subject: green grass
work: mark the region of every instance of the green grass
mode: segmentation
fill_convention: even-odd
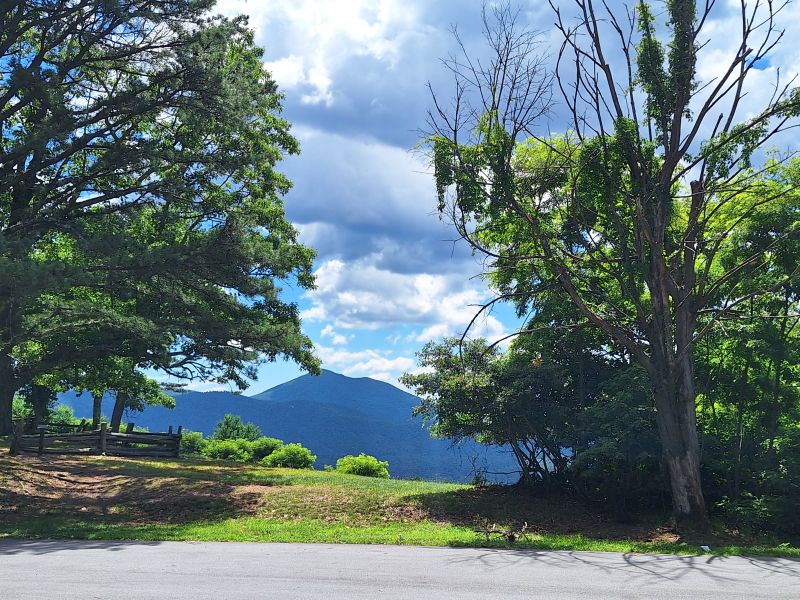
[[[287,521],[247,517],[233,518],[215,522],[198,522],[183,524],[133,524],[100,522],[64,517],[49,516],[45,518],[30,519],[14,525],[0,524],[0,537],[46,538],[102,540],[267,542],[334,543],[506,548],[511,547],[505,540],[498,538],[488,539],[466,527],[428,523],[389,523],[380,525],[350,526],[313,520]],[[715,547],[708,553],[702,551],[698,546],[686,544],[637,542],[633,540],[609,540],[590,538],[580,535],[532,534],[516,542],[512,547],[522,549],[682,554],[687,555],[762,555],[786,557],[800,557],[800,548],[785,546],[731,546]]]
[[[126,460],[95,457],[15,461],[0,455],[0,537],[69,538],[100,540],[168,540],[345,543],[473,547],[509,547],[504,537],[475,532],[476,525],[494,523],[502,528],[527,522],[532,526],[513,546],[534,549],[703,554],[697,543],[647,542],[648,525],[623,527],[611,522],[580,531],[581,523],[596,523],[598,516],[570,500],[533,498],[513,488],[478,488],[458,484],[369,478],[322,471],[302,471],[198,460]],[[714,555],[755,554],[800,557],[800,549],[785,544],[737,545],[708,542]],[[23,481],[26,492],[16,497],[19,510],[3,515],[3,490],[14,490],[16,480]],[[108,483],[93,505],[86,507],[86,499],[75,500],[84,483],[87,489],[97,489],[97,480]],[[42,499],[57,481],[65,482],[63,491]],[[85,478],[96,478],[91,486]]]

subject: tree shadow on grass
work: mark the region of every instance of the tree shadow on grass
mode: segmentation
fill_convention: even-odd
[[[435,493],[408,496],[404,499],[421,507],[436,521],[480,528],[496,526],[520,530],[527,524],[526,531],[546,535],[579,535],[591,538],[650,541],[662,533],[657,526],[658,522],[653,517],[647,516],[622,522],[564,495],[542,495],[518,486],[488,486]],[[497,538],[491,545],[502,546],[505,542]]]
[[[175,459],[158,464],[142,459],[90,456],[77,458],[67,456],[49,455],[41,457],[34,455],[25,455],[12,459],[4,459],[0,456],[0,477],[16,472],[33,471],[55,478],[79,475],[90,477],[94,476],[108,478],[115,477],[178,478],[195,481],[217,482],[221,481],[234,485],[258,484],[263,485],[290,485],[293,480],[285,475],[258,469],[256,465],[218,461],[212,463],[201,459]]]
[[[267,488],[290,484],[290,478],[280,474],[256,471],[243,466],[208,469],[197,469],[190,466],[165,468],[132,461],[103,460],[99,461],[50,456],[41,458],[26,456],[13,459],[0,459],[0,532],[22,535],[42,535],[58,529],[59,523],[65,526],[65,535],[77,528],[91,532],[96,522],[102,526],[118,526],[122,524],[138,526],[210,522],[256,514]]]

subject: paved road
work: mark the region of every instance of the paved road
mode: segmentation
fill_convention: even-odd
[[[0,540],[0,597],[4,600],[118,599],[133,600],[203,600],[282,599],[366,600],[419,598],[427,600],[460,599],[671,599],[800,599],[800,561],[785,559],[658,556],[583,552],[560,552],[342,545],[156,542],[152,543]]]

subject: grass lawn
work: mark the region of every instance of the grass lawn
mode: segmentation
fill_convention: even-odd
[[[620,523],[568,498],[539,498],[513,487],[484,487],[419,481],[383,480],[326,472],[266,468],[200,460],[137,460],[106,457],[10,457],[0,450],[0,536],[96,539],[242,541],[403,544],[445,546],[504,547],[510,544],[503,536],[482,534],[474,530],[494,526],[519,530],[525,522],[528,528],[513,544],[520,548],[699,554],[699,544],[711,545],[713,554],[763,554],[800,557],[800,548],[774,542],[758,544],[728,533],[684,540],[655,520]]]

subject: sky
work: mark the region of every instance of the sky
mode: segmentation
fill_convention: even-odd
[[[397,385],[397,376],[417,368],[415,353],[428,341],[462,333],[482,302],[492,297],[481,277],[482,264],[457,237],[451,226],[438,218],[432,173],[423,156],[412,149],[419,143],[430,101],[427,82],[446,92],[448,77],[439,60],[455,50],[451,28],[455,25],[469,50],[481,53],[480,2],[443,0],[219,0],[215,10],[229,16],[246,14],[265,55],[265,65],[285,94],[284,112],[301,144],[301,155],[284,160],[280,168],[295,184],[285,199],[287,217],[298,228],[302,242],[316,249],[317,290],[307,292],[286,288],[283,297],[300,305],[305,333],[312,339],[324,368],[355,377],[372,377]],[[697,74],[707,80],[713,78],[736,47],[737,1],[719,0],[712,20],[705,26],[709,42],[702,52]],[[799,71],[797,47],[789,40],[777,48],[755,76],[742,113],[766,99],[777,70],[793,73]],[[551,10],[544,0],[519,1],[523,22],[542,32],[543,45],[553,55],[559,44]],[[521,325],[510,307],[500,307],[474,327],[472,334],[498,340]],[[280,361],[264,365],[247,394],[253,394],[303,374],[294,364]],[[800,8],[792,4],[781,18],[791,41],[800,36]],[[200,383],[189,386],[198,390],[220,389],[219,385]],[[558,107],[549,128],[559,130]],[[570,1],[555,2],[568,8]]]

